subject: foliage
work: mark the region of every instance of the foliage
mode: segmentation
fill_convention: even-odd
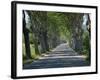
[[[31,54],[32,58],[36,58],[36,56],[43,53],[47,53],[47,52],[55,47],[60,44],[64,42],[67,42],[71,48],[72,48],[78,52],[80,54],[82,51],[83,53],[88,55],[89,54],[90,44],[90,40],[89,35],[85,32],[83,33],[82,29],[83,17],[83,13],[72,13],[58,12],[54,12],[38,11],[26,11],[29,17],[28,19],[29,19],[28,23],[26,24],[30,24],[29,31],[29,39]],[[25,50],[22,51],[25,53]],[[24,45],[24,41],[23,39],[23,43]],[[24,57],[26,56],[24,55],[23,55]],[[24,47],[23,48],[24,50]]]
[[[82,50],[83,54],[87,55],[87,60],[89,60],[90,56],[90,42],[89,33],[88,32],[84,33],[83,38],[83,52]]]

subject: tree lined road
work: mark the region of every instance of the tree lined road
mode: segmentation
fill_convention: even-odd
[[[37,60],[34,60],[32,63],[28,63],[23,65],[23,69],[33,69],[48,68],[55,68],[66,67],[70,67],[85,66],[89,66],[89,64],[85,59],[86,57],[82,55],[77,54],[74,50],[67,45],[67,43],[64,43],[59,45],[50,52],[48,53],[50,54],[45,54]]]

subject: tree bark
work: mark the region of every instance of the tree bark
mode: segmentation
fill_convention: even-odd
[[[82,24],[82,14],[75,14],[74,16],[73,14],[71,25],[72,23],[71,31],[72,29],[72,41],[73,39],[72,44],[72,48],[77,52],[80,54],[82,50],[82,26],[81,28]]]
[[[25,14],[23,10],[23,30],[25,42],[26,55],[26,56],[29,60],[31,57],[30,46],[29,37],[29,33],[27,28],[26,27]]]
[[[47,39],[47,32],[40,32],[42,33],[38,36],[40,44],[42,49],[41,52],[44,53],[47,51],[49,51],[49,47]]]
[[[40,53],[38,47],[38,43],[36,37],[32,39],[34,39],[33,42],[34,40],[35,52],[38,56]],[[34,34],[33,33],[33,35],[34,35]]]

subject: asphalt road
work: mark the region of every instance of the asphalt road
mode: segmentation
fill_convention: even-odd
[[[85,56],[81,55],[78,54],[65,43],[59,45],[48,54],[45,55],[41,57],[37,60],[36,60],[29,64],[25,64],[23,65],[23,69],[37,69],[50,68],[54,68],[69,67],[76,67],[85,66],[89,66],[89,63],[85,60]]]

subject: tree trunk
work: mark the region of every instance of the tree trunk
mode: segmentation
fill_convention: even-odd
[[[29,60],[31,57],[30,46],[29,37],[29,33],[27,28],[26,28],[25,15],[24,11],[23,10],[23,30],[25,42],[26,55],[26,56]]]
[[[47,35],[46,32],[41,32],[41,35],[39,35],[39,40],[41,47],[42,50],[41,51],[42,53],[46,53],[44,52],[49,51],[49,47],[47,39]]]
[[[45,53],[46,51],[46,47],[44,41],[44,39],[42,37],[40,42],[41,46],[41,53]]]
[[[39,38],[40,43],[41,47],[41,53],[45,53],[46,51],[46,47],[44,37],[42,33]]]
[[[35,54],[39,54],[38,55],[40,54],[38,47],[38,43],[36,37],[32,39],[35,39],[33,40],[34,42],[35,50]],[[33,33],[33,35],[34,35],[34,34]]]
[[[46,51],[49,51],[49,47],[47,39],[47,32],[45,32],[43,33],[45,45],[46,49]]]

